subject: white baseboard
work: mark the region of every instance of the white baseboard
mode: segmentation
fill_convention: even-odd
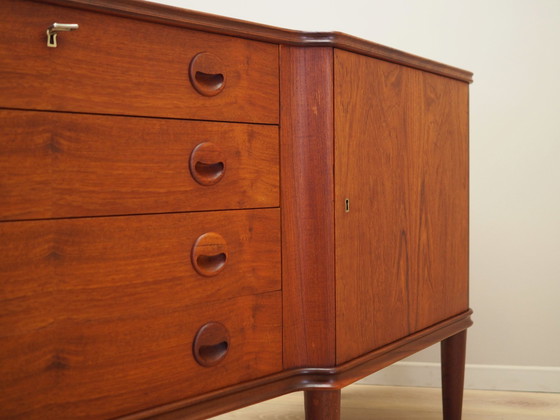
[[[539,392],[560,393],[560,367],[483,365],[467,364],[465,370],[465,389],[498,390]],[[408,362],[404,361],[396,363],[358,382],[364,384],[406,386],[429,387],[441,387],[440,363]]]

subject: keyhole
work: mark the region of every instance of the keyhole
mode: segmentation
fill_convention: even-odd
[[[56,36],[58,35],[55,33],[48,33],[48,46],[51,47],[57,47]]]

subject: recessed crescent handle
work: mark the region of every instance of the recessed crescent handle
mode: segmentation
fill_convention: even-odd
[[[205,96],[214,96],[218,94],[224,89],[226,81],[225,72],[225,67],[221,59],[216,55],[206,52],[200,52],[191,61],[189,68],[189,74],[191,83],[197,92]]]
[[[205,142],[197,145],[191,153],[189,163],[190,171],[192,176],[199,184],[207,186],[216,184],[222,179],[225,173],[226,166],[225,157],[220,148],[211,142]]]
[[[227,244],[224,238],[219,234],[215,232],[208,232],[198,237],[193,245],[191,255],[191,261],[194,268],[198,273],[204,276],[209,277],[217,275],[225,268],[228,257],[228,253]]]
[[[209,322],[201,327],[198,331],[193,342],[193,354],[195,359],[201,366],[208,367],[214,366],[223,360],[227,354],[229,349],[230,343],[229,333],[226,327],[222,324],[218,322]]]
[[[58,23],[54,22],[46,31],[47,35],[47,47],[57,48],[57,36],[59,32],[64,32],[73,31],[79,29],[79,24],[72,24]]]

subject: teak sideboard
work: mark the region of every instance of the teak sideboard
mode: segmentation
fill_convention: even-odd
[[[472,324],[468,300],[468,89],[472,73],[339,33],[305,33],[266,26],[135,0],[3,0],[0,4],[0,172],[0,418],[23,419],[127,418],[202,419],[294,391],[305,391],[306,419],[333,420],[340,418],[340,388],[429,346],[441,341],[444,419],[460,420],[467,328]]]

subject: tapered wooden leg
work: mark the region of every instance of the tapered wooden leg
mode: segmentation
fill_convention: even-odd
[[[444,420],[461,420],[462,414],[464,379],[466,344],[466,330],[446,339],[441,342],[442,389],[443,411]]]
[[[340,420],[340,412],[341,390],[310,390],[308,391],[304,391],[305,401],[305,415],[306,420]]]

